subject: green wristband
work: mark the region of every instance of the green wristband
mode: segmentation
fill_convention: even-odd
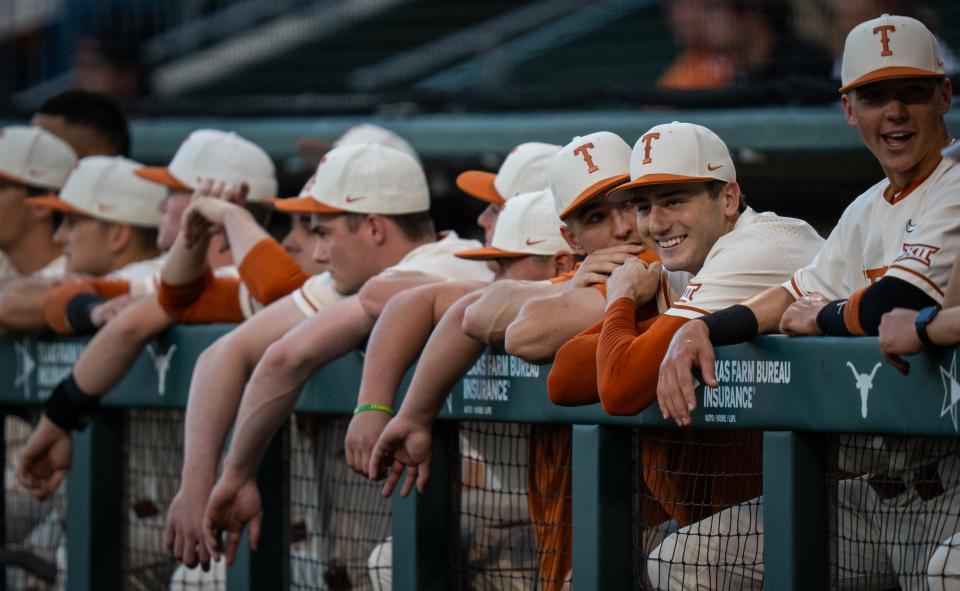
[[[356,415],[362,412],[375,410],[376,411],[380,411],[386,413],[391,416],[395,415],[393,411],[390,407],[380,404],[366,404],[364,405],[359,405],[354,409],[353,414]]]

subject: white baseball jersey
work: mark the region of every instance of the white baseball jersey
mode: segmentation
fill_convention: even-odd
[[[61,255],[54,259],[44,267],[34,272],[32,276],[48,278],[53,278],[62,277],[66,272],[66,258]],[[22,276],[4,252],[0,251],[0,284],[8,280],[20,278]]]
[[[682,295],[665,314],[692,319],[738,304],[768,288],[789,279],[797,269],[807,265],[814,257],[824,242],[814,229],[802,220],[778,216],[770,212],[758,213],[748,208],[738,219],[732,231],[722,236],[711,248],[700,271],[691,279]]]
[[[154,258],[129,264],[118,270],[109,273],[106,277],[113,279],[123,279],[129,281],[129,294],[135,296],[152,294],[156,292],[159,284],[160,274],[166,255],[164,254]]]
[[[388,274],[398,272],[418,272],[434,276],[446,281],[491,281],[494,275],[484,261],[472,261],[456,258],[454,253],[482,247],[482,244],[475,240],[460,239],[455,232],[443,232],[441,240],[416,247],[395,265],[384,270],[380,274]],[[294,302],[305,315],[311,316],[323,308],[345,298],[335,290],[331,275],[325,272],[312,278],[293,294]]]
[[[846,209],[818,255],[811,263],[798,271],[784,285],[795,298],[814,292],[819,293],[831,300],[848,297],[885,276],[896,277],[921,289],[936,301],[940,303],[955,260],[960,252],[960,164],[945,158],[931,174],[911,191],[906,189],[889,201],[883,196],[890,183],[885,179],[864,192]]]

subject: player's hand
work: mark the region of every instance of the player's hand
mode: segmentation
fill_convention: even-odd
[[[607,282],[607,308],[618,299],[625,297],[631,298],[638,304],[643,304],[651,300],[656,294],[660,286],[660,281],[662,266],[658,261],[648,265],[639,258],[634,257],[626,260],[623,264],[612,272]]]
[[[71,434],[56,425],[44,415],[28,440],[17,467],[16,476],[19,483],[34,497],[42,499],[49,497],[58,487],[66,475],[71,464],[72,448]]]
[[[390,496],[406,467],[406,479],[400,492],[401,496],[407,496],[415,484],[421,494],[428,479],[432,457],[432,425],[410,420],[401,412],[389,422],[373,449],[369,464],[369,478],[373,480],[387,478],[382,491],[384,496]]]
[[[210,484],[191,483],[184,478],[176,495],[168,508],[164,533],[164,545],[168,552],[188,568],[193,568],[200,564],[205,572],[209,570],[210,555],[204,539],[203,520],[211,489]]]
[[[251,550],[257,550],[263,515],[260,495],[255,479],[236,476],[229,469],[225,469],[223,474],[213,489],[206,507],[203,519],[203,527],[204,541],[212,559],[217,560],[225,554],[227,565],[233,565],[244,527],[250,523],[249,543]]]
[[[221,231],[227,215],[231,210],[242,205],[249,191],[247,183],[231,183],[215,182],[207,178],[198,187],[192,195],[190,204],[183,213],[182,224],[186,246],[191,249],[195,244],[201,243],[210,235]]]
[[[781,333],[794,336],[811,335],[818,335],[823,334],[817,323],[817,317],[819,313],[830,301],[821,294],[811,294],[800,298],[790,305],[782,315],[779,328]]]
[[[349,424],[345,438],[345,454],[348,465],[356,472],[365,476],[368,474],[368,468],[372,451],[378,439],[391,419],[391,414],[374,410],[370,410],[354,415]]]
[[[139,299],[139,296],[135,296],[128,294],[112,298],[94,307],[90,313],[90,319],[92,324],[97,327],[101,327],[118,315],[120,312]]]
[[[627,260],[635,257],[646,250],[644,246],[627,244],[597,250],[586,257],[577,270],[569,284],[571,288],[579,288],[607,282],[609,275]]]
[[[909,371],[909,363],[901,358],[901,355],[909,355],[918,353],[925,348],[916,331],[915,321],[918,311],[909,309],[897,308],[882,315],[879,330],[879,344],[884,360],[906,375]]]
[[[715,372],[715,356],[713,346],[709,339],[709,330],[704,322],[695,320],[683,325],[674,335],[666,355],[660,367],[657,390],[658,404],[665,419],[673,418],[680,426],[690,425],[691,413],[696,407],[694,370],[699,369],[706,384],[711,387],[718,387]]]

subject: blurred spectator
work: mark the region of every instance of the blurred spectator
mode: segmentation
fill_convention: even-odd
[[[932,22],[932,14],[911,0],[831,0],[835,57],[832,72],[833,78],[839,80],[841,76],[841,62],[843,45],[847,34],[858,24],[885,14],[892,14],[912,17],[924,23],[933,33],[938,42],[946,74],[951,77],[958,73],[959,63],[955,52],[936,33],[936,23]]]
[[[106,95],[77,89],[63,92],[48,99],[38,108],[31,121],[32,125],[42,128],[66,141],[81,158],[93,155],[119,156],[129,156],[130,148],[130,137],[126,118],[117,103]]]
[[[122,104],[128,104],[148,92],[148,78],[146,69],[141,65],[139,47],[140,40],[122,35],[114,35],[109,28],[97,35],[85,37],[79,40],[72,61],[72,78],[76,87],[88,91],[108,95]]]
[[[717,89],[743,84],[771,81],[795,75],[827,78],[830,70],[830,56],[826,50],[797,36],[792,29],[791,7],[786,0],[673,0],[667,3],[668,19],[675,39],[681,50],[675,61],[659,79],[657,85],[664,89],[687,90]]]

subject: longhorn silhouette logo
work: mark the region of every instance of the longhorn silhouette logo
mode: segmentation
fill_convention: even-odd
[[[859,391],[861,400],[861,413],[863,418],[866,418],[868,413],[867,407],[869,392],[872,388],[873,384],[873,380],[882,363],[877,363],[869,374],[864,373],[862,374],[858,372],[853,364],[848,361],[847,365],[851,370],[856,381],[856,386]]]
[[[166,382],[166,378],[169,368],[170,361],[178,347],[174,344],[163,354],[157,352],[153,345],[147,346],[147,352],[153,361],[158,378],[158,392],[161,397],[165,395]]]

